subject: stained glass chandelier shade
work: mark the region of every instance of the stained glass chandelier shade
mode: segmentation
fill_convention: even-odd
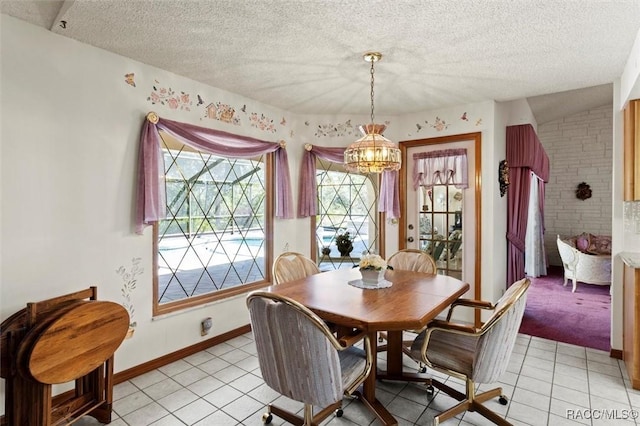
[[[374,124],[374,63],[378,61],[383,57],[379,52],[369,52],[364,55],[364,60],[371,63],[371,89],[370,93],[371,101],[371,120],[370,124],[359,126],[359,130],[363,133],[363,137],[357,140],[346,149],[344,153],[344,163],[345,167],[349,172],[370,173],[379,173],[386,171],[399,170],[401,165],[401,153],[398,147],[391,141],[382,135],[387,126],[380,124]]]

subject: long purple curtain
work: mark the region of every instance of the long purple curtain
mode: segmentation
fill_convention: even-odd
[[[307,144],[305,148],[301,165],[299,188],[298,211],[298,217],[308,217],[317,215],[317,204],[318,198],[316,176],[316,162],[317,158],[336,163],[343,163],[344,159],[344,152],[346,148],[336,147],[323,147]],[[398,179],[398,171],[391,172],[385,171],[382,175],[378,210],[382,212],[387,212],[387,218],[400,218]]]
[[[166,209],[163,158],[159,131],[161,130],[171,135],[181,142],[200,151],[228,158],[249,158],[269,153],[275,153],[275,217],[288,219],[293,217],[293,213],[290,178],[287,153],[284,144],[235,135],[230,133],[160,118],[151,112],[145,120],[142,128],[140,144],[136,221],[136,232],[141,234],[145,227],[166,217]]]
[[[509,185],[507,195],[508,210],[507,215],[507,286],[524,277],[525,273],[524,253],[528,214],[529,200],[531,181],[531,171],[540,177],[542,181],[547,182],[549,177],[549,159],[534,130],[530,124],[508,126],[506,130],[506,157],[509,168]],[[540,192],[540,206],[542,213],[544,210],[544,182]]]

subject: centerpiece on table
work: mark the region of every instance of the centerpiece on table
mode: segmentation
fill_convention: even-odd
[[[391,266],[387,265],[386,261],[380,256],[376,254],[366,254],[361,259],[358,265],[362,278],[360,281],[363,288],[383,288],[390,287],[391,283],[385,280],[384,276],[386,269],[393,269]]]

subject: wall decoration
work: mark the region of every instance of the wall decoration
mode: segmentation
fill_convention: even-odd
[[[464,112],[461,117],[460,119],[464,121],[469,121],[467,117],[467,114],[468,113]]]
[[[142,259],[137,257],[132,259],[132,265],[129,272],[124,266],[120,266],[115,272],[121,277],[122,283],[121,293],[124,300],[122,304],[129,314],[129,331],[126,338],[130,338],[135,330],[137,323],[134,319],[135,317],[135,311],[132,300],[131,295],[136,288],[137,280],[137,276],[141,275],[144,271],[139,265]]]
[[[180,92],[180,94],[177,94],[170,88],[159,87],[153,86],[153,90],[147,100],[151,102],[154,105],[158,104],[167,106],[171,109],[190,111],[191,104],[190,95],[184,92]],[[155,83],[158,83],[157,79]]]
[[[431,123],[427,120],[425,120],[425,124],[430,127],[438,131],[446,130],[449,126],[446,122],[438,117],[436,117],[434,122],[432,123]],[[423,129],[423,127],[420,123],[416,123],[417,132],[421,132],[419,131]]]
[[[280,123],[280,125],[284,126],[286,125],[286,121],[285,117],[283,117]]]
[[[261,130],[268,131],[273,133],[277,131],[276,130],[272,119],[270,119],[263,114],[258,117],[258,113],[251,113],[250,118],[250,125]]]
[[[577,198],[584,201],[592,196],[592,190],[590,189],[590,185],[586,184],[585,182],[581,182],[580,185],[579,183],[575,192]]]
[[[438,131],[446,130],[449,126],[446,122],[438,117],[436,117],[434,123],[429,123],[426,119],[425,122],[426,124],[431,127]]]
[[[134,87],[136,87],[136,85],[134,79],[134,73],[128,73],[126,74],[125,75],[125,82],[130,85]]]
[[[204,104],[204,102],[201,96],[198,94],[197,96],[198,102],[197,104],[198,106]]]
[[[352,124],[351,120],[347,120],[347,121],[343,123],[333,124],[320,124],[315,134],[316,137],[339,137],[351,135],[355,134],[356,130]],[[308,126],[308,121],[304,123]]]
[[[482,118],[480,118],[476,121],[475,126],[478,126],[482,124]]]
[[[211,103],[205,107],[205,117],[236,125],[240,125],[241,123],[239,117],[235,116],[235,109],[229,105],[219,102],[215,103]]]
[[[499,164],[499,177],[500,195],[502,198],[505,194],[510,183],[509,180],[509,169],[508,165],[507,160],[502,160]]]

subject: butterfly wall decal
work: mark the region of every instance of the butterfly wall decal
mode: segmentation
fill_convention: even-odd
[[[136,85],[134,79],[134,73],[128,73],[126,74],[125,75],[125,82],[130,85],[134,87],[136,87]]]

